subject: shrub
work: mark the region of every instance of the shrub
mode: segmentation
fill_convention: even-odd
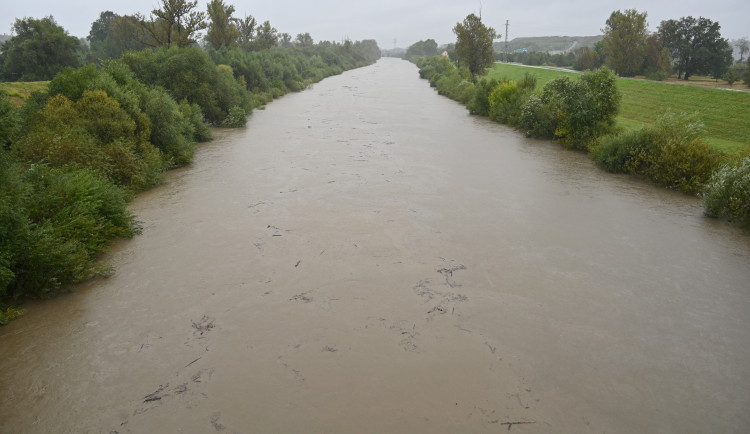
[[[737,164],[733,166],[725,164],[712,175],[702,195],[706,215],[717,218],[724,218],[739,224],[744,228],[750,228],[750,157],[746,157]]]
[[[500,84],[493,90],[490,96],[490,104],[489,117],[493,120],[515,126],[519,125],[523,106],[533,89],[534,83],[529,89],[529,83],[509,81]]]
[[[660,185],[690,193],[699,192],[722,161],[722,156],[701,139],[703,125],[698,121],[697,114],[681,114],[665,113],[653,126],[618,136],[607,137],[600,145],[592,150],[592,156],[597,163],[608,171],[629,173],[643,175]]]
[[[0,185],[3,194],[0,200],[0,235],[0,293],[11,299],[29,295],[38,297],[49,294],[62,285],[77,281],[88,276],[96,270],[94,260],[113,236],[131,237],[136,230],[132,215],[126,209],[127,195],[123,190],[100,178],[95,172],[88,170],[70,172],[37,163],[24,171],[18,163],[9,163],[6,155],[2,170],[4,180]]]
[[[475,84],[473,94],[467,106],[471,114],[486,116],[489,116],[490,103],[489,98],[490,94],[499,83],[497,79],[489,79],[483,78]]]
[[[226,127],[231,127],[235,128],[245,126],[247,122],[247,113],[240,107],[236,106],[231,108],[227,117],[221,124]]]

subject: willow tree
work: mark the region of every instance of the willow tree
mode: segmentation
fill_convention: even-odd
[[[484,25],[479,17],[474,14],[470,14],[464,19],[463,23],[457,23],[453,30],[457,37],[457,41],[455,45],[455,51],[459,65],[467,67],[473,76],[482,74],[487,67],[491,66],[494,62],[493,40],[497,37],[495,30]]]

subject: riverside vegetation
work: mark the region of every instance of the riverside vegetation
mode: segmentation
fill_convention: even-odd
[[[749,94],[714,90],[712,96],[726,97],[731,103],[724,105],[723,113],[711,115],[712,111],[721,110],[716,104],[711,108],[699,98],[690,99],[691,92],[703,94],[707,89],[632,81],[625,87],[607,67],[574,75],[553,71],[540,70],[532,74],[527,70],[510,78],[491,74],[475,78],[466,68],[459,68],[445,56],[415,58],[421,77],[427,79],[438,92],[464,104],[472,114],[487,116],[492,120],[513,126],[529,136],[556,140],[566,147],[587,152],[604,170],[633,174],[647,178],[656,184],[703,197],[707,215],[735,222],[745,228],[750,228],[750,152],[746,122],[735,129],[731,123],[722,126],[721,119],[748,119],[743,116],[736,117],[726,110],[750,110]],[[618,124],[618,115],[640,112],[644,116],[641,86],[670,86],[657,94],[658,98],[669,101],[666,95],[674,91],[676,104],[665,103],[648,105],[653,122],[640,117],[623,126]],[[705,137],[704,119],[709,125],[718,145],[709,144]],[[673,107],[678,110],[685,108],[685,100],[693,101],[692,109],[699,112],[669,111]],[[545,84],[538,89],[539,75],[544,77]],[[701,108],[708,107],[709,117],[704,118]],[[657,114],[656,107],[663,111]]]
[[[130,237],[139,231],[138,223],[125,207],[135,193],[161,183],[166,169],[190,164],[196,143],[211,140],[211,126],[244,127],[249,112],[290,91],[298,91],[328,76],[374,62],[381,55],[375,41],[347,42],[341,44],[325,42],[303,46],[249,51],[231,47],[201,49],[195,45],[124,52],[123,57],[60,71],[49,83],[46,91],[30,93],[24,104],[13,103],[8,92],[0,89],[0,325],[21,313],[15,305],[26,297],[47,297],[66,284],[109,270],[95,262],[113,237]]]

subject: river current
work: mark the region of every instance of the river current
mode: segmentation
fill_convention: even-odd
[[[385,58],[373,65],[329,78],[300,93],[288,95],[251,115],[246,129],[216,130],[214,142],[199,146],[193,165],[170,173],[166,184],[138,196],[130,206],[144,227],[142,236],[116,242],[104,259],[117,269],[113,277],[88,280],[55,299],[24,305],[29,313],[0,329],[0,433],[291,432],[406,432],[630,433],[749,432],[750,421],[750,237],[730,225],[704,217],[699,199],[651,186],[641,180],[601,172],[587,156],[549,142],[529,139],[509,128],[468,114],[465,108],[437,94],[409,62]]]

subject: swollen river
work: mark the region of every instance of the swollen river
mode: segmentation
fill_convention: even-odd
[[[144,226],[143,235],[115,243],[105,259],[117,269],[113,277],[90,280],[53,299],[24,306],[29,313],[0,329],[0,433],[385,433],[515,432],[520,433],[725,433],[750,431],[750,237],[728,224],[705,218],[698,199],[598,170],[588,157],[468,114],[465,108],[437,94],[409,62],[382,58],[377,64],[327,79],[304,92],[287,96],[252,114],[246,129],[215,131],[216,140],[200,146],[192,166],[172,172],[164,185],[139,196],[130,207]]]

